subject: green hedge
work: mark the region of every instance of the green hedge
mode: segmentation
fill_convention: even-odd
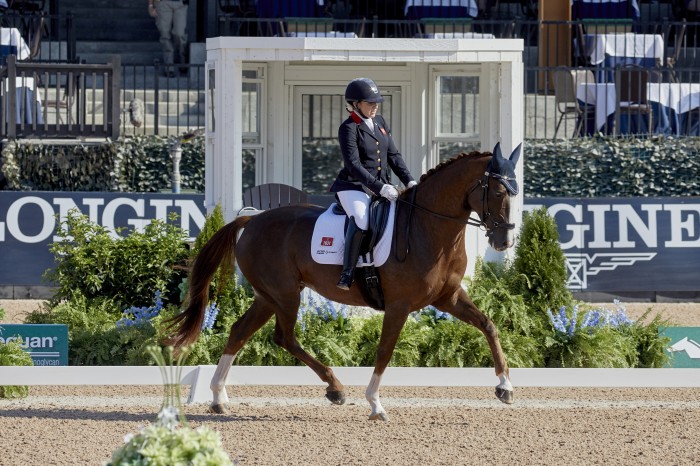
[[[659,137],[640,139],[594,137],[571,140],[527,140],[524,145],[525,196],[530,198],[545,197],[637,197],[660,196],[700,196],[700,138],[676,138]],[[169,148],[174,139],[156,136],[133,136],[98,145],[40,145],[8,143],[3,149],[0,170],[8,180],[8,190],[159,192],[171,188],[172,163],[169,156]],[[181,189],[204,192],[204,137],[197,137],[182,146]],[[329,153],[318,159],[334,159],[334,146],[314,147],[312,151]]]
[[[7,180],[7,189],[13,190],[131,192],[156,192],[170,189],[173,165],[169,154],[170,146],[176,141],[172,138],[153,136],[133,136],[98,144],[73,144],[67,145],[22,144],[12,141],[4,145],[0,162],[0,170]],[[196,137],[182,145],[182,156],[180,165],[181,189],[204,192],[204,137]]]
[[[605,197],[700,196],[700,138],[684,138],[656,137],[645,139],[618,139],[606,137],[595,137],[563,141],[527,141],[524,145],[524,179],[525,197]]]

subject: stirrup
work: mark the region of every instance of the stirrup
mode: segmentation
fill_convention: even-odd
[[[339,281],[337,284],[337,287],[344,290],[348,291],[352,285],[353,281],[353,278],[352,273],[348,273],[342,272]]]

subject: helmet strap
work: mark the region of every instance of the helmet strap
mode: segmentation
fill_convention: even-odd
[[[369,117],[365,115],[364,114],[357,105],[358,102],[353,102],[353,105],[352,103],[355,112],[359,114],[364,120],[369,119]]]

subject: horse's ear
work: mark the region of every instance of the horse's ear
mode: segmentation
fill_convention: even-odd
[[[515,149],[510,156],[509,159],[514,165],[517,164],[517,160],[518,161],[521,154],[522,147],[522,143],[521,142]]]
[[[500,146],[500,142],[497,142],[492,152],[493,156],[497,158],[503,158]]]

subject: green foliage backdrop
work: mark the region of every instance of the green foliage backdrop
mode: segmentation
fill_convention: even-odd
[[[700,196],[700,138],[687,137],[680,139],[661,137],[642,139],[619,139],[607,137],[595,137],[572,140],[527,140],[524,145],[525,197],[597,197]],[[169,189],[172,169],[169,151],[173,139],[157,136],[133,136],[97,145],[65,145],[59,146],[6,143],[3,149],[0,170],[8,181],[9,190],[157,192]],[[204,137],[196,137],[182,146],[181,189],[204,192]],[[330,172],[318,171],[318,164],[308,164],[317,174],[304,173],[304,181],[319,188],[328,184],[328,180],[318,176],[337,173],[328,163],[337,161],[337,146],[332,144],[314,144],[305,153],[306,158],[324,162]],[[251,173],[254,157],[244,157],[244,173]]]
[[[690,137],[679,139],[667,137],[656,137],[644,139],[618,139],[606,137],[595,137],[564,141],[527,141],[524,145],[524,183],[525,197],[605,197],[700,196],[700,138]]]

